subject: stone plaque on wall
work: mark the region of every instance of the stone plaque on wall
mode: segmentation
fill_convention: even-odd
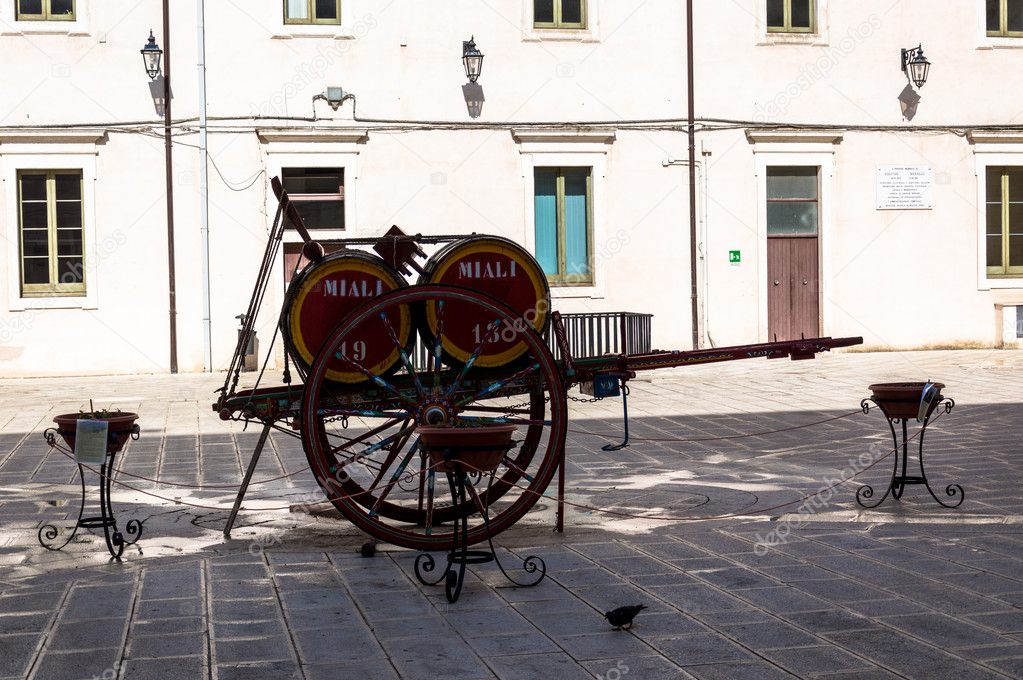
[[[876,178],[876,210],[924,210],[933,208],[933,186],[934,182],[933,169],[928,167],[896,166],[878,166]]]

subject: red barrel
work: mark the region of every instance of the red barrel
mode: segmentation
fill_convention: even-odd
[[[506,366],[522,356],[528,348],[521,340],[520,329],[529,325],[542,334],[548,326],[551,311],[549,286],[545,274],[537,261],[522,247],[510,240],[494,236],[474,236],[452,243],[437,252],[426,264],[420,283],[456,285],[483,293],[503,303],[523,317],[523,324],[518,330],[506,322],[493,329],[490,325],[495,319],[480,318],[475,307],[458,308],[457,303],[448,303],[440,314],[435,302],[427,302],[420,330],[427,347],[432,348],[441,323],[442,350],[447,361],[455,365],[464,364],[478,347],[481,350],[475,365],[485,368]]]
[[[406,286],[406,281],[380,258],[362,251],[342,250],[310,264],[295,277],[288,288],[281,328],[286,348],[296,363],[307,372],[331,331],[351,312],[376,296]],[[336,351],[348,359],[336,358],[327,370],[327,379],[342,383],[360,383],[369,379],[350,362],[356,363],[373,375],[386,375],[397,369],[400,363],[399,349],[391,335],[391,329],[399,343],[408,350],[413,340],[411,312],[405,305],[387,312],[387,321],[377,318],[369,319],[351,334]]]

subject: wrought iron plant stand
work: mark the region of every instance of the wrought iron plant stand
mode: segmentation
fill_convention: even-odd
[[[528,574],[540,573],[534,580],[525,582],[516,580],[506,570],[497,555],[489,525],[489,512],[487,506],[482,503],[474,485],[480,481],[484,475],[488,475],[487,496],[491,489],[499,462],[514,443],[500,445],[481,443],[475,446],[464,444],[430,451],[430,456],[446,475],[450,490],[454,517],[452,521],[452,543],[443,572],[435,580],[425,576],[436,570],[436,561],[428,551],[417,556],[414,566],[416,577],[423,585],[436,585],[444,581],[446,599],[452,603],[457,601],[463,588],[467,565],[494,562],[507,580],[519,587],[531,587],[540,583],[546,576],[546,564],[542,558],[531,554],[523,560],[523,570]],[[468,517],[475,509],[483,518],[489,550],[470,550]],[[488,456],[492,458],[492,462],[484,461]],[[446,428],[431,428],[438,431]]]
[[[123,532],[119,530],[111,503],[110,493],[115,457],[129,437],[133,440],[139,439],[139,426],[133,423],[130,428],[121,432],[111,429],[108,434],[107,452],[97,472],[99,476],[99,516],[84,517],[87,493],[85,477],[86,466],[76,460],[81,490],[79,513],[68,537],[61,543],[58,538],[60,530],[55,524],[45,524],[39,529],[38,539],[43,548],[53,551],[60,551],[72,541],[80,529],[103,528],[106,547],[113,559],[119,560],[126,546],[135,544],[141,536],[143,529],[143,522],[137,519],[131,519],[125,524]],[[49,428],[42,433],[48,445],[74,457],[73,450],[68,450],[57,441],[58,434],[66,438],[66,433],[55,428]]]
[[[856,497],[858,504],[867,509],[878,507],[890,494],[899,501],[907,485],[924,485],[931,496],[943,507],[955,508],[962,504],[964,497],[963,487],[958,484],[950,484],[945,487],[945,494],[954,500],[958,495],[958,500],[953,503],[944,502],[929,485],[924,466],[924,437],[932,415],[940,408],[946,413],[950,413],[955,405],[954,400],[941,395],[942,383],[884,383],[869,386],[873,395],[862,400],[860,406],[865,414],[869,412],[871,403],[879,407],[888,422],[894,446],[895,461],[891,478],[883,496],[874,503],[863,502],[873,497],[874,489],[869,485],[863,485],[857,490]],[[918,450],[920,475],[910,475],[907,468],[909,445],[908,421],[915,417],[920,423]],[[901,440],[895,426],[901,424]]]

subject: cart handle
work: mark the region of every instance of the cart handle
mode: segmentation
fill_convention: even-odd
[[[275,176],[271,180],[271,186],[276,197],[283,207],[286,218],[298,232],[304,241],[304,245],[302,251],[304,256],[311,261],[320,261],[324,256],[324,250],[321,244],[313,240],[299,212],[290,199],[279,177]]]

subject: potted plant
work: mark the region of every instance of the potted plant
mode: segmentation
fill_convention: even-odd
[[[891,419],[902,419],[917,418],[919,414],[928,417],[940,400],[940,392],[946,386],[942,383],[918,382],[895,382],[873,384],[869,386],[873,400],[887,417]],[[924,391],[930,385],[930,398],[926,407],[926,413],[920,414]]]
[[[57,431],[70,448],[74,451],[77,425],[77,420],[99,420],[106,421],[108,426],[107,454],[118,453],[123,448],[129,437],[133,435],[137,436],[139,429],[136,423],[138,415],[132,412],[126,412],[119,410],[95,409],[91,399],[89,411],[83,411],[55,416],[53,420],[57,425]]]
[[[460,464],[468,471],[490,472],[496,469],[510,449],[515,445],[511,438],[516,429],[516,425],[500,423],[469,427],[437,426],[423,426],[416,428],[420,438],[420,447],[429,454],[432,464],[447,472],[455,472],[455,464]]]

